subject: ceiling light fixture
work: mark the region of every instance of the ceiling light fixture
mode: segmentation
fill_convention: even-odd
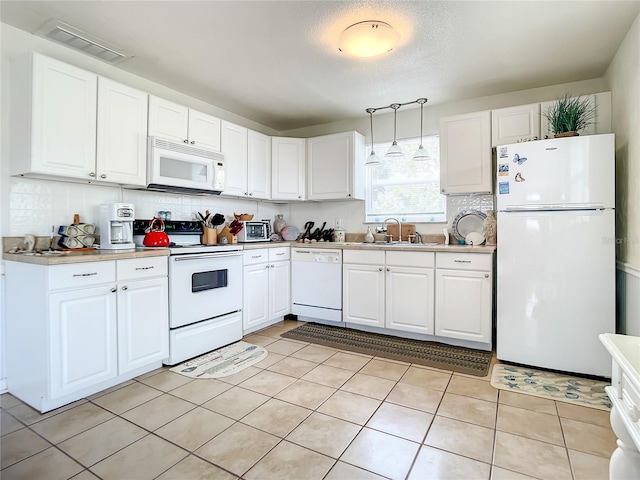
[[[374,151],[373,132],[373,128],[372,115],[378,110],[389,108],[394,109],[394,129],[393,142],[384,158],[398,158],[404,155],[401,148],[397,143],[396,134],[397,136],[397,110],[403,106],[413,104],[420,104],[421,109],[420,140],[420,145],[412,159],[418,161],[431,159],[423,145],[423,110],[424,104],[428,102],[427,98],[420,98],[414,101],[403,103],[393,103],[388,106],[372,108],[367,108],[365,111],[370,115],[371,125],[372,148],[370,156],[365,165],[376,165],[380,163],[380,160]]]
[[[379,55],[392,50],[397,44],[400,38],[399,33],[394,30],[392,26],[384,22],[373,20],[368,20],[354,24],[345,29],[340,36],[339,43],[339,50],[350,55],[358,57],[371,57]]]
[[[413,160],[418,161],[427,161],[431,159],[427,151],[423,145],[423,109],[424,105],[427,101],[427,98],[420,98],[415,101],[420,104],[420,113],[421,117],[420,128],[420,143],[419,147],[413,156]]]
[[[369,108],[365,110],[370,116],[370,121],[371,143],[371,152],[365,163],[366,166],[377,165],[381,163],[379,156],[375,153],[374,148],[373,125],[373,114],[375,111],[375,109]]]

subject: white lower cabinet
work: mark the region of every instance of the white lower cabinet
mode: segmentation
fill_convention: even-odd
[[[343,322],[425,334],[433,334],[434,308],[433,304],[434,290],[434,254],[430,252],[404,252],[344,250],[343,255],[343,285],[344,291]]]
[[[272,248],[251,249],[244,252],[243,283],[243,333],[247,334],[282,320],[285,316],[291,312],[291,288],[290,247],[276,247]]]
[[[168,317],[167,256],[46,266],[8,261],[6,265],[7,359],[7,382],[9,392],[41,412],[48,411],[132,378],[162,365],[162,360],[168,356]]]
[[[463,253],[447,253],[437,252],[436,257],[435,335],[438,336],[487,344],[491,344],[492,339],[493,285],[492,266],[493,258],[492,254]]]

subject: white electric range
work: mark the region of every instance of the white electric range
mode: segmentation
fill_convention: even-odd
[[[164,363],[168,365],[173,365],[242,339],[242,245],[200,245],[202,230],[200,222],[165,221],[165,230],[170,239],[169,274],[169,319],[170,329],[169,336],[170,356]],[[134,243],[143,247],[144,231],[149,225],[150,220],[135,220],[134,225]]]

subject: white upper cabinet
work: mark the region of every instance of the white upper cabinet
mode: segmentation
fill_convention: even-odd
[[[446,194],[492,193],[492,159],[490,110],[440,118],[441,193]]]
[[[222,194],[234,196],[248,196],[247,180],[248,142],[248,129],[231,123],[226,121],[222,121],[221,130],[221,150],[225,157],[225,170],[226,184],[225,189]]]
[[[492,126],[491,124],[492,142],[492,147],[499,145],[515,143],[521,140],[532,140],[536,138],[540,139],[540,130],[541,114],[540,103],[532,104],[493,110],[491,112]]]
[[[255,131],[248,130],[248,155],[247,178],[247,190],[250,197],[262,199],[271,199],[271,168],[272,152],[271,137]]]
[[[366,174],[364,165],[365,159],[365,144],[363,135],[355,131],[347,132],[310,138],[307,141],[307,200],[332,200],[365,199],[365,190]]]
[[[271,192],[271,137],[234,124],[226,121],[222,121],[221,132],[221,149],[225,157],[226,179],[226,186],[222,195],[261,199],[269,199]]]
[[[98,83],[98,109],[97,132],[96,171],[98,180],[130,185],[145,186],[146,182],[147,106],[148,94],[100,76]]]
[[[272,137],[272,173],[271,198],[274,200],[305,200],[305,185],[306,181],[305,172],[305,167],[306,159],[305,154],[306,140],[302,138]]]
[[[219,119],[212,116],[169,101],[158,97],[149,96],[149,121],[148,136],[156,136],[179,143],[183,143],[208,150],[220,151],[220,142],[221,134],[220,127],[221,123]]]
[[[11,92],[12,98],[11,127],[12,174],[39,174],[60,176],[86,180],[91,180],[95,175],[97,92],[97,75],[53,59],[34,53],[17,61],[12,67]]]

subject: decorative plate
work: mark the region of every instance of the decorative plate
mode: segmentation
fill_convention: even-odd
[[[296,240],[299,234],[299,231],[297,227],[288,225],[290,226],[286,226],[281,230],[280,234],[284,240],[288,241],[292,241]]]
[[[464,210],[455,217],[452,226],[453,232],[456,239],[464,241],[469,233],[476,232],[482,234],[484,221],[486,218],[486,214],[478,210]]]

